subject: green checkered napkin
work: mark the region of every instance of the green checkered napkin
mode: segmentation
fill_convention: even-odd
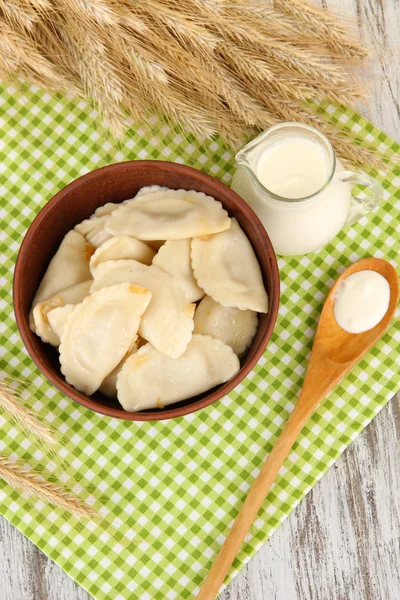
[[[68,441],[60,456],[77,482],[75,492],[89,490],[95,500],[104,504],[113,527],[108,530],[76,519],[62,511],[38,501],[33,505],[1,481],[0,486],[0,512],[98,600],[169,600],[194,597],[254,479],[296,402],[319,314],[326,294],[339,273],[354,261],[367,256],[384,257],[398,267],[400,246],[400,170],[380,179],[385,189],[385,199],[378,211],[342,232],[321,252],[304,257],[279,259],[282,297],[278,323],[267,350],[253,372],[229,396],[200,412],[168,422],[138,423],[110,419],[88,411],[62,395],[43,378],[23,348],[12,313],[11,283],[15,257],[25,232],[41,207],[63,186],[85,172],[110,163],[130,159],[164,159],[190,164],[230,183],[234,165],[233,152],[219,140],[202,143],[195,139],[188,140],[166,125],[155,138],[149,126],[132,127],[128,140],[120,145],[114,144],[100,124],[99,115],[84,102],[52,95],[31,87],[23,92],[10,86],[0,89],[0,189],[3,247],[1,298],[1,370],[28,381],[26,401]],[[326,400],[303,431],[282,470],[229,574],[234,576],[400,387],[399,361],[400,324],[398,319],[385,335]],[[56,465],[0,413],[0,453],[20,459],[33,467],[40,462],[52,474]],[[399,152],[399,146],[358,115],[345,109],[335,112],[327,107],[349,134],[386,147],[389,152]]]

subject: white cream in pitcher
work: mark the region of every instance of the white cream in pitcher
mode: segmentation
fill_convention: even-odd
[[[308,139],[300,137],[290,137],[273,144],[262,153],[257,164],[257,176],[262,185],[274,194],[287,199],[295,199],[307,197],[319,191],[325,184],[330,174],[328,160],[326,154],[321,146]]]
[[[238,167],[232,182],[232,187],[251,207],[257,214],[267,231],[277,254],[284,255],[301,255],[321,248],[337,235],[344,225],[356,222],[362,215],[375,208],[383,194],[380,184],[369,176],[345,170],[343,165],[336,157],[329,140],[314,128],[298,123],[283,123],[270,128],[247,145],[236,156]],[[372,189],[367,199],[359,198],[353,204],[351,189],[356,182]]]

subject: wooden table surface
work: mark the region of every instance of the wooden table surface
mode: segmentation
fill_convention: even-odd
[[[396,396],[344,453],[339,460],[221,595],[219,600],[400,600],[400,396]],[[334,11],[355,15],[361,38],[372,51],[371,81],[367,106],[360,107],[360,111],[394,139],[400,142],[400,0],[320,0],[324,6]],[[4,519],[0,517],[0,600],[90,600],[90,596],[80,588],[60,569]]]

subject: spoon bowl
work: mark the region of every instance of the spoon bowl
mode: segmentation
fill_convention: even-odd
[[[327,297],[320,319],[314,343],[314,349],[318,346],[321,352],[328,358],[336,363],[355,363],[365,352],[371,348],[388,327],[395,313],[399,298],[399,282],[397,273],[393,266],[385,260],[377,258],[367,258],[359,261],[347,268],[337,280]],[[390,288],[390,300],[388,309],[384,317],[376,326],[369,330],[358,334],[349,333],[340,327],[335,319],[333,311],[335,296],[342,282],[354,273],[366,270],[376,271],[388,281]]]

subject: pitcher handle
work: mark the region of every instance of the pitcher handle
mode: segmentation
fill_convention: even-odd
[[[337,174],[339,181],[356,185],[356,184],[368,187],[370,190],[370,194],[363,198],[356,196],[352,196],[350,210],[345,225],[351,225],[358,221],[361,217],[374,210],[379,204],[383,197],[384,191],[382,185],[374,178],[364,173],[345,170],[347,171],[342,171]]]

